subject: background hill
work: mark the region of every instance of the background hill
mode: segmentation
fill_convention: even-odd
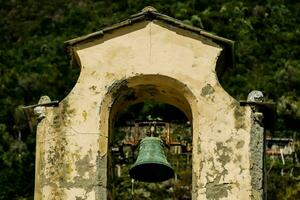
[[[72,66],[63,45],[64,41],[99,30],[138,12],[147,5],[152,5],[160,12],[174,17],[194,26],[201,27],[220,36],[228,38],[236,41],[236,67],[227,70],[220,82],[231,95],[238,99],[244,100],[249,92],[254,89],[265,91],[266,99],[277,103],[277,117],[274,131],[270,133],[275,136],[300,138],[300,58],[300,2],[296,0],[247,0],[241,1],[217,0],[213,1],[205,0],[184,0],[180,1],[172,0],[117,0],[113,1],[105,0],[57,0],[51,1],[39,0],[0,0],[0,116],[0,199],[33,199],[34,173],[35,133],[34,127],[28,126],[21,109],[15,109],[20,105],[36,104],[41,95],[47,95],[54,99],[60,100],[69,92],[75,83],[79,73],[79,69]],[[269,180],[269,192],[270,199],[297,199],[300,192],[299,177],[287,176],[279,176],[273,173]]]

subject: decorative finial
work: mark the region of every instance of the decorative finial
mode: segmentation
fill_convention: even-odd
[[[142,12],[157,12],[157,11],[154,7],[150,6],[146,6],[146,7],[142,9]]]
[[[43,117],[44,119],[46,115],[46,111],[45,106],[38,106],[34,108],[34,113],[37,117],[37,118],[39,121],[43,119]],[[50,103],[51,101],[51,99],[47,96],[41,96],[39,102],[37,103],[41,104],[46,103]]]
[[[262,92],[257,90],[254,90],[250,92],[247,99],[248,102],[263,102],[264,100],[264,96]]]

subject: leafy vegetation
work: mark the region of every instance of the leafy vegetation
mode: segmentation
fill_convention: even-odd
[[[295,0],[247,0],[243,1],[223,0],[208,1],[185,0],[181,1],[173,0],[143,0],[139,1],[129,0],[118,0],[114,1],[102,0],[57,0],[53,1],[17,0],[0,0],[0,36],[0,140],[0,199],[33,199],[34,174],[35,130],[18,122],[25,120],[14,113],[18,105],[26,105],[36,103],[41,95],[45,94],[54,99],[62,99],[70,90],[76,81],[79,72],[77,68],[72,67],[63,46],[63,42],[69,39],[96,31],[124,19],[130,15],[138,12],[147,5],[152,5],[160,12],[174,17],[219,35],[236,41],[236,67],[227,70],[221,82],[228,92],[238,99],[246,99],[247,94],[253,89],[264,90],[268,100],[277,101],[277,112],[276,131],[274,135],[279,136],[300,138],[299,134],[300,126],[300,99],[299,95],[300,79],[300,3]],[[275,199],[297,199],[299,195],[299,180],[288,176],[279,176],[275,173],[271,175],[269,194]]]

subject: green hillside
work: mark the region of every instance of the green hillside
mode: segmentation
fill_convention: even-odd
[[[138,12],[147,5],[152,5],[160,12],[184,21],[186,23],[199,27],[223,37],[236,41],[235,67],[227,69],[220,81],[229,94],[240,100],[245,100],[249,92],[254,89],[261,90],[265,93],[267,101],[277,102],[275,130],[269,133],[277,137],[291,137],[300,140],[300,2],[296,0],[247,0],[243,1],[225,0],[184,0],[180,1],[172,0],[143,0],[139,1],[131,0],[117,0],[113,1],[103,0],[56,0],[52,1],[38,0],[0,0],[0,139],[0,199],[33,199],[34,185],[35,135],[35,128],[28,125],[21,109],[15,109],[20,105],[36,104],[40,96],[47,95],[54,100],[61,100],[73,87],[79,74],[79,69],[72,65],[72,61],[68,57],[63,44],[67,40],[96,31],[120,21],[133,14]],[[279,175],[278,170],[271,170],[269,175],[268,192],[270,199],[300,199],[299,176]],[[274,169],[281,166],[275,163]]]

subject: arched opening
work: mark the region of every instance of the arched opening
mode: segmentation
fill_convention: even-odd
[[[168,104],[149,102],[134,104],[122,112],[119,119],[114,123],[110,147],[111,151],[111,163],[112,167],[111,182],[113,186],[116,199],[130,200],[133,199],[149,199],[153,200],[168,199],[191,199],[192,173],[192,133],[190,123],[184,113],[175,107]],[[164,143],[164,152],[168,161],[175,172],[175,178],[163,182],[153,183],[146,183],[136,180],[132,180],[129,176],[129,170],[136,160],[139,152],[137,147],[140,141],[151,134],[151,128],[154,128],[154,132],[155,136],[161,138]],[[154,176],[153,171],[144,171],[149,176]]]
[[[140,75],[113,84],[108,95],[102,106],[106,104],[107,108],[108,118],[102,111],[101,118],[102,126],[100,130],[107,130],[109,134],[108,148],[107,177],[108,199],[124,199],[124,197],[118,197],[122,186],[131,196],[126,195],[128,199],[132,199],[132,195],[143,195],[133,197],[138,198],[155,199],[155,196],[151,196],[151,191],[157,195],[157,199],[161,199],[163,192],[170,199],[178,199],[178,194],[181,194],[183,199],[192,199],[192,162],[193,118],[192,107],[195,106],[195,98],[189,89],[182,83],[172,78],[159,75]],[[147,132],[153,123],[164,140],[169,142],[168,146],[165,151],[168,160],[174,168],[176,174],[175,179],[158,184],[146,185],[140,182],[136,185],[130,178],[127,171],[133,163],[137,155],[136,146],[125,145],[126,142],[130,144],[130,140],[140,140]],[[137,134],[137,138],[132,137]],[[108,129],[104,129],[106,125]],[[169,138],[166,140],[167,134]]]

